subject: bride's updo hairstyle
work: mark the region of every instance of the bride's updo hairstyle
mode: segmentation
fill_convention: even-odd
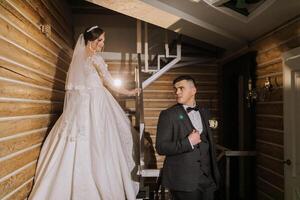
[[[103,34],[105,32],[102,29],[97,26],[93,26],[91,27],[90,27],[85,30],[83,35],[84,39],[85,45],[87,45],[88,41],[92,41],[96,40],[99,36]]]

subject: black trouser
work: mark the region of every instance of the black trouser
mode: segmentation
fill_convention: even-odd
[[[214,191],[216,190],[210,190],[203,191],[203,192],[197,189],[197,190],[191,192],[177,191],[171,191],[172,196],[172,200],[214,200]]]
[[[214,193],[216,189],[216,186],[211,176],[207,176],[203,174],[204,175],[201,175],[199,183],[199,187],[194,191],[179,191],[171,190],[172,200],[214,200]]]

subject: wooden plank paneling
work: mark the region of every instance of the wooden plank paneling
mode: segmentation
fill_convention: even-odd
[[[107,61],[106,63],[108,66],[109,71],[111,71],[124,72],[124,71],[133,75],[135,70],[135,67],[138,65],[134,63],[123,63],[117,62],[119,63]]]
[[[156,100],[154,99],[150,101],[150,100],[145,99],[144,102],[144,107],[147,108],[157,108],[166,109],[171,106],[176,104],[176,101],[172,99]],[[211,109],[217,109],[218,107],[218,102],[214,101],[215,100],[209,101],[210,100],[206,100],[204,101],[199,101],[197,102],[200,106],[207,107]],[[129,108],[133,108],[135,107],[135,103],[134,100],[129,100],[131,101],[126,101],[126,107]]]
[[[270,77],[270,82],[273,86],[274,88],[275,86],[275,89],[282,86],[283,84],[283,79],[282,74],[280,71],[279,73],[273,74],[270,73],[270,74],[266,76],[258,77],[256,84],[258,88],[263,88],[265,84],[266,78],[269,77]]]
[[[60,15],[60,18],[59,19],[63,18],[63,19],[66,23],[72,27],[73,26],[72,13],[71,9],[69,9],[69,6],[67,2],[65,1],[57,0],[53,0],[49,2],[54,6],[52,7],[55,7],[56,8]]]
[[[13,15],[17,15],[22,21],[29,20],[34,26],[29,27],[32,29],[39,29],[39,25],[42,21],[46,20],[42,18],[37,11],[36,11],[29,5],[27,1],[16,0],[12,0],[8,1],[7,0],[3,0],[2,2],[1,0],[1,6],[3,6],[9,13],[13,13]],[[62,50],[66,50],[67,55],[71,55],[72,49],[71,51],[72,44],[70,45],[65,42],[54,30],[51,35],[51,40],[61,47]]]
[[[284,174],[284,166],[283,161],[261,153],[260,152],[257,156],[257,164],[260,166],[264,166],[264,167],[273,171],[283,176]]]
[[[275,187],[271,185],[267,182],[264,180],[260,178],[258,178],[256,182],[257,188],[262,191],[266,194],[272,197],[272,199],[277,200],[284,200],[284,195],[283,191],[282,191]]]
[[[66,72],[62,71],[58,68],[56,68],[56,63],[51,64],[42,60],[27,52],[23,49],[21,49],[11,43],[8,42],[1,39],[0,40],[0,44],[2,49],[1,52],[2,56],[6,58],[22,64],[28,66],[33,69],[39,71],[48,75],[59,79],[63,81],[65,81],[66,77]]]
[[[57,55],[53,55],[46,47],[39,44],[34,40],[31,37],[24,35],[24,33],[20,31],[4,20],[0,18],[0,35],[6,39],[11,41],[16,44],[29,51],[38,56],[52,63],[57,63],[57,67],[62,69],[67,72],[69,66],[68,62],[61,59],[59,61],[59,57]]]
[[[58,118],[58,116],[56,115],[46,115],[44,116],[37,116],[29,117],[18,119],[4,120],[0,121],[0,138],[13,135],[19,133],[37,129],[48,127],[50,128]]]
[[[47,133],[47,128],[45,128],[41,130],[33,131],[32,133],[21,136],[14,138],[8,140],[0,141],[0,147],[1,151],[0,153],[0,157],[3,157],[10,154],[14,153],[18,151],[29,147],[37,144],[42,143]]]
[[[150,116],[158,117],[161,111],[162,110],[158,108],[154,108],[150,110],[146,108],[145,110],[144,108],[144,116],[147,117],[152,117]],[[216,116],[218,115],[218,111],[216,110],[211,110],[211,116]]]
[[[33,180],[31,180],[24,185],[20,187],[20,188],[7,198],[7,200],[25,199],[27,198],[28,194],[31,190],[33,184]]]
[[[274,115],[279,115],[283,116],[283,103],[281,102],[277,103],[277,102],[273,103],[267,103],[269,104],[263,103],[258,103],[256,106],[256,110],[257,114],[261,114]]]
[[[161,90],[173,90],[173,88],[172,81],[155,81],[155,82],[149,85],[146,89],[147,90],[156,90],[154,89]],[[208,82],[200,81],[201,80],[197,81],[196,80],[197,88],[199,91],[208,90],[218,90],[218,87],[216,82]]]
[[[279,117],[271,117],[261,116],[257,116],[256,119],[256,126],[259,127],[267,128],[272,129],[283,130],[283,119]]]
[[[257,195],[257,200],[275,200],[273,198],[262,191],[260,190],[258,190]]]
[[[194,74],[201,73],[209,73],[218,74],[218,66],[209,66],[193,64],[186,67],[180,67],[172,69],[169,73],[168,71],[167,74],[172,73],[177,73],[178,75],[183,74],[188,74],[193,76]]]
[[[9,81],[3,80],[0,79],[0,88],[1,88],[0,92],[0,96],[4,97],[17,98],[22,98],[38,100],[48,100],[64,102],[64,93],[61,91],[42,89],[44,88],[38,88],[25,85],[18,83],[14,83]]]
[[[59,43],[54,40],[49,40],[45,35],[41,33],[38,27],[22,15],[22,14],[27,13],[23,10],[26,6],[21,7],[20,12],[21,10],[21,13],[5,1],[3,1],[0,5],[0,12],[2,15],[0,14],[0,17],[8,23],[12,25],[16,28],[29,36],[37,42],[42,45],[54,54],[56,55],[67,62],[70,62],[72,54],[72,50],[66,46],[61,46],[63,45]],[[23,2],[19,2],[21,6],[25,2],[21,1]]]
[[[45,6],[46,12],[52,15],[53,19],[55,19],[58,23],[64,30],[65,31],[69,34],[69,38],[72,38],[72,22],[65,19],[71,19],[71,13],[66,13],[60,10],[59,7],[60,6],[55,6],[55,1],[51,0],[53,1],[44,0],[40,0],[43,4]],[[61,1],[60,4],[64,4],[67,2]],[[66,17],[64,16],[68,16],[68,18]],[[39,9],[41,8],[39,7],[38,7]],[[59,19],[61,20],[58,20]]]
[[[40,145],[37,146],[24,152],[23,152],[11,158],[1,161],[0,176],[1,178],[7,175],[24,166],[31,162],[36,160],[40,152]]]
[[[268,65],[262,66],[257,66],[256,73],[257,76],[263,76],[274,73],[275,72],[282,72],[282,63],[280,62],[276,62],[278,63],[273,63]]]
[[[281,88],[275,88],[277,89],[273,89],[270,91],[266,91],[260,90],[260,92],[258,98],[258,102],[275,102],[273,101],[277,102],[279,101],[279,102],[283,100],[283,89]]]
[[[273,59],[281,57],[282,52],[288,51],[290,49],[300,46],[300,34],[297,36],[292,38],[285,43],[281,44],[280,45],[273,48],[260,54],[258,54],[256,61],[258,63],[263,63]]]
[[[267,155],[271,156],[280,160],[283,160],[283,147],[279,145],[271,144],[273,143],[268,143],[260,141],[257,141],[256,144],[257,145],[256,147],[257,151]]]
[[[175,95],[173,91],[167,90],[169,91],[161,90],[163,91],[153,90],[149,90],[144,92],[143,97],[147,99],[151,98],[162,99],[175,99]],[[204,90],[202,91],[197,93],[196,96],[197,99],[217,99],[218,95],[218,91],[214,91]]]
[[[257,189],[258,199],[284,199],[284,179],[283,177],[284,173],[282,160],[283,160],[284,149],[283,144],[283,91],[282,87],[283,85],[282,62],[281,57],[283,52],[294,46],[290,43],[300,44],[299,39],[295,31],[298,30],[298,25],[294,24],[270,35],[264,39],[253,44],[254,49],[258,50],[259,52],[256,60],[258,64],[256,71],[257,79],[256,83],[260,97],[258,100],[256,122],[256,145],[258,154],[257,159]],[[267,77],[270,77],[270,81],[273,87],[271,91],[262,90]]]
[[[256,130],[256,138],[261,141],[271,142],[275,144],[282,145],[283,145],[283,131],[278,130],[266,129],[257,127]]]
[[[42,4],[41,0],[27,0],[28,4],[32,7],[32,9],[38,12],[41,18],[42,17],[44,19],[46,23],[51,23],[51,24],[53,31],[57,32],[57,34],[69,45],[67,46],[72,46],[73,43],[72,38],[72,33],[70,29],[70,28],[61,26],[59,22],[63,21],[55,18],[52,14],[52,11],[47,9],[43,3]],[[12,0],[14,1],[16,0]]]
[[[275,47],[294,37],[298,35],[298,33],[300,33],[300,20],[296,21],[292,24],[288,24],[288,26],[286,26],[280,27],[278,31],[271,33],[273,34],[268,35],[252,44],[252,47],[260,51],[265,51]]]
[[[263,168],[259,166],[258,165],[256,172],[257,170],[257,176],[267,181],[273,185],[279,188],[284,188],[284,179],[282,175],[279,175],[273,172],[272,171],[265,168]]]
[[[193,77],[197,82],[197,80],[206,81],[214,82],[216,83],[218,78],[216,74],[206,73],[205,75],[204,73],[200,75],[199,74],[195,75],[193,75]],[[167,74],[157,79],[157,81],[173,81],[176,77],[180,76],[177,74]]]
[[[148,117],[146,118],[145,119],[145,125],[148,126],[156,126],[157,125],[158,117]]]
[[[63,82],[58,79],[58,80],[53,77],[50,77],[40,73],[38,73],[27,68],[23,66],[23,67],[19,65],[8,62],[1,59],[0,60],[0,77],[5,77],[14,80],[21,81],[27,83],[45,87],[52,89],[54,89],[64,91],[64,82]]]
[[[73,32],[70,11],[65,1],[59,1],[53,2],[49,0],[2,0],[0,5],[0,110],[0,198],[19,200],[26,199],[30,191],[35,170],[36,161],[38,157],[42,143],[48,133],[62,112],[65,90],[64,86],[67,72],[73,51]],[[51,36],[47,38],[40,30],[41,23],[49,23],[51,26]]]
[[[24,183],[26,181],[32,178],[33,175],[34,177],[35,169],[35,165],[30,165],[30,166],[26,168],[20,172],[15,175],[12,176],[0,183],[0,198],[1,198],[8,194]]]
[[[62,110],[63,106],[63,103],[40,103],[20,102],[0,102],[0,117],[7,117],[18,116],[31,115],[46,114],[50,113],[51,114],[60,114]]]

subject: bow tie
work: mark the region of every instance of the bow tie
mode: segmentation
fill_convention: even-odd
[[[194,110],[195,111],[199,111],[199,106],[194,106],[196,107],[187,107],[186,109],[187,113],[188,113]]]

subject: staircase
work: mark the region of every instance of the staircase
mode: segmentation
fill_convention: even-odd
[[[194,65],[192,66],[176,68],[170,70],[152,83],[143,90],[144,116],[145,127],[143,145],[144,143],[144,167],[143,171],[145,177],[154,177],[152,178],[144,178],[143,186],[150,185],[150,190],[155,186],[156,176],[158,176],[159,169],[161,169],[163,165],[164,157],[157,154],[155,150],[156,133],[156,129],[159,115],[161,111],[175,104],[176,104],[172,82],[178,76],[185,74],[191,75],[196,81],[199,86],[198,88],[197,99],[199,105],[204,106],[210,109],[212,116],[218,119],[219,114],[218,105],[219,100],[218,87],[218,67],[215,65],[208,66]],[[135,99],[131,99],[126,101],[125,107],[133,111],[135,110]],[[215,141],[217,141],[217,131],[214,131]]]
[[[176,56],[169,54],[168,46],[166,46],[167,53],[165,59],[163,55],[157,55],[158,61],[157,59],[158,67],[151,69],[147,64],[139,73],[140,84],[138,87],[143,87],[143,93],[136,99],[130,98],[130,99],[118,96],[119,102],[125,110],[129,110],[131,113],[135,112],[139,116],[136,121],[135,116],[131,116],[132,120],[134,126],[139,127],[140,131],[140,168],[139,172],[141,177],[140,184],[142,196],[147,198],[153,198],[150,193],[151,188],[155,188],[156,180],[163,165],[164,157],[157,154],[155,150],[156,130],[159,114],[163,110],[176,104],[172,83],[175,78],[184,74],[191,75],[200,86],[199,91],[196,98],[200,105],[207,107],[212,111],[213,116],[218,116],[218,70],[217,65],[200,65],[184,62],[179,63],[181,58],[181,45],[177,45],[176,52]],[[108,62],[109,69],[114,78],[123,78],[125,86],[133,88],[138,70],[137,66],[141,67],[141,58],[139,57],[139,62],[130,61],[125,63]],[[169,59],[165,66],[160,66],[160,60]],[[186,66],[172,69],[175,65],[180,66]],[[154,74],[148,74],[154,72]]]

